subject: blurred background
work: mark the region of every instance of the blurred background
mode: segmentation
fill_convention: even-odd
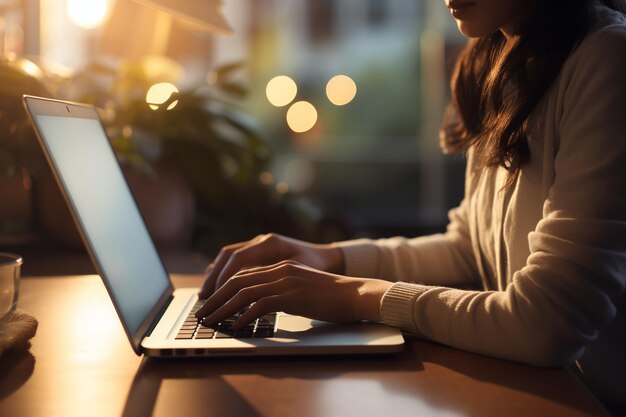
[[[443,156],[438,147],[438,130],[443,110],[449,99],[449,79],[454,60],[464,43],[441,0],[0,0],[0,250],[20,253],[25,257],[24,274],[77,274],[94,272],[35,139],[20,102],[23,93],[91,103],[98,107],[112,143],[151,232],[170,272],[199,272],[222,245],[272,231],[317,242],[397,235],[415,236],[445,230],[448,209],[460,203],[463,191],[464,159],[459,155]]]

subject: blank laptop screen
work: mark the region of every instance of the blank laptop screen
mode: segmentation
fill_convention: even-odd
[[[99,120],[45,115],[35,115],[35,120],[47,145],[50,157],[65,187],[91,246],[102,275],[108,281],[110,290],[120,313],[130,332],[134,334],[169,286],[170,282],[137,207]]]

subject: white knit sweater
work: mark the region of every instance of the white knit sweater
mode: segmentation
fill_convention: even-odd
[[[529,138],[530,162],[524,166],[514,187],[502,192],[507,173],[501,168],[482,169],[469,152],[464,201],[450,213],[450,223],[445,234],[409,239],[399,237],[379,240],[360,240],[339,243],[346,257],[346,275],[381,278],[397,281],[385,295],[380,306],[383,321],[413,334],[464,350],[540,366],[565,366],[577,361],[589,385],[603,400],[626,404],[626,190],[626,17],[605,7],[598,7],[597,25],[567,60],[558,78],[531,116]],[[482,290],[458,289],[473,286]]]

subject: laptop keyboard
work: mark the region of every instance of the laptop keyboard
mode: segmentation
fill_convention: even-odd
[[[273,337],[275,333],[277,318],[276,313],[271,313],[257,319],[243,328],[236,331],[232,331],[232,326],[237,319],[247,310],[247,308],[217,324],[210,325],[206,325],[200,320],[195,317],[195,313],[203,304],[205,300],[198,300],[189,313],[176,336],[176,340],[187,339],[210,339],[233,338],[241,339],[252,338],[264,338]]]

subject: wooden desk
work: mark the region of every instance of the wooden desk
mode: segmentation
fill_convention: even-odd
[[[29,352],[16,353],[0,357],[0,416],[4,417],[169,416],[323,417],[480,416],[604,416],[603,409],[575,377],[561,369],[541,369],[475,355],[421,341],[410,341],[403,353],[382,356],[222,359],[201,360],[183,359],[159,360],[141,358],[134,355],[98,276],[26,278],[22,281],[20,307],[38,318],[40,325]],[[197,286],[200,280],[189,277],[176,277],[176,286]]]

